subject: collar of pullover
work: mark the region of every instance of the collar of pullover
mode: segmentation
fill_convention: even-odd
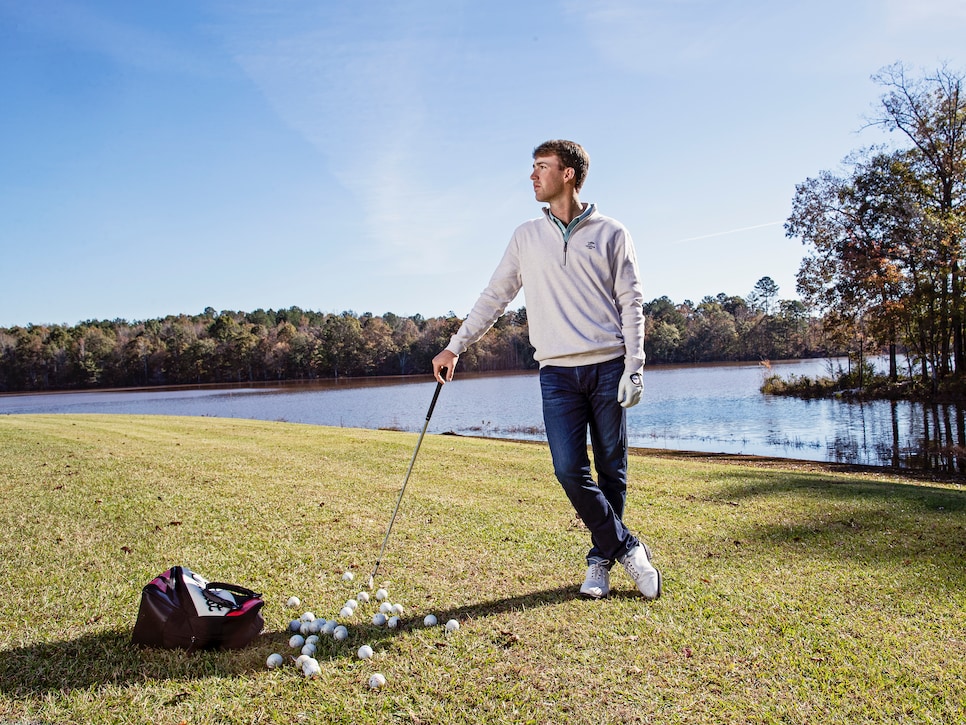
[[[563,235],[565,242],[568,242],[572,233],[580,223],[592,214],[596,208],[593,203],[588,203],[585,209],[567,225],[566,225],[552,213],[548,207],[544,207],[544,211],[549,219],[559,228]]]

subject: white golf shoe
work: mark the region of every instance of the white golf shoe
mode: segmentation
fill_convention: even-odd
[[[609,571],[604,563],[596,562],[589,565],[587,571],[585,580],[580,589],[580,594],[585,597],[599,599],[607,596],[610,590],[609,577]]]
[[[646,599],[655,600],[661,596],[662,588],[662,580],[660,572],[650,564],[650,551],[645,545],[640,544],[621,557],[620,561],[629,575],[634,581],[638,589]]]

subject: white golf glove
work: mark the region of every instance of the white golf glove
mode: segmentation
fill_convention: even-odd
[[[632,372],[625,371],[620,379],[618,390],[618,401],[621,406],[625,408],[630,408],[639,403],[642,397],[643,391],[643,380],[640,370]]]

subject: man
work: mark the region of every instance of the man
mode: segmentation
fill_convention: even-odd
[[[532,180],[536,200],[547,204],[543,216],[518,226],[491,280],[451,341],[432,361],[434,374],[439,382],[451,382],[459,355],[485,334],[523,287],[525,293],[531,340],[540,369],[544,421],[556,477],[591,535],[592,547],[587,556],[588,569],[580,594],[595,599],[610,593],[610,568],[619,560],[646,599],[658,599],[662,589],[661,573],[650,564],[651,551],[623,525],[627,464],[626,409],[638,403],[643,393],[644,337],[643,299],[635,251],[628,231],[617,221],[600,215],[594,205],[580,202],[579,194],[589,166],[589,157],[579,143],[554,139],[535,148]],[[594,482],[586,445],[589,428],[598,482]]]

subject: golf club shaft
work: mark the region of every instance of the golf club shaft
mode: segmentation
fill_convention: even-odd
[[[401,488],[392,516],[373,571],[368,580],[368,585],[371,590],[386,548],[393,525],[395,520],[421,444],[427,429],[443,384],[442,382],[438,382],[421,431],[419,436],[406,473]],[[444,368],[441,374],[446,373]]]

